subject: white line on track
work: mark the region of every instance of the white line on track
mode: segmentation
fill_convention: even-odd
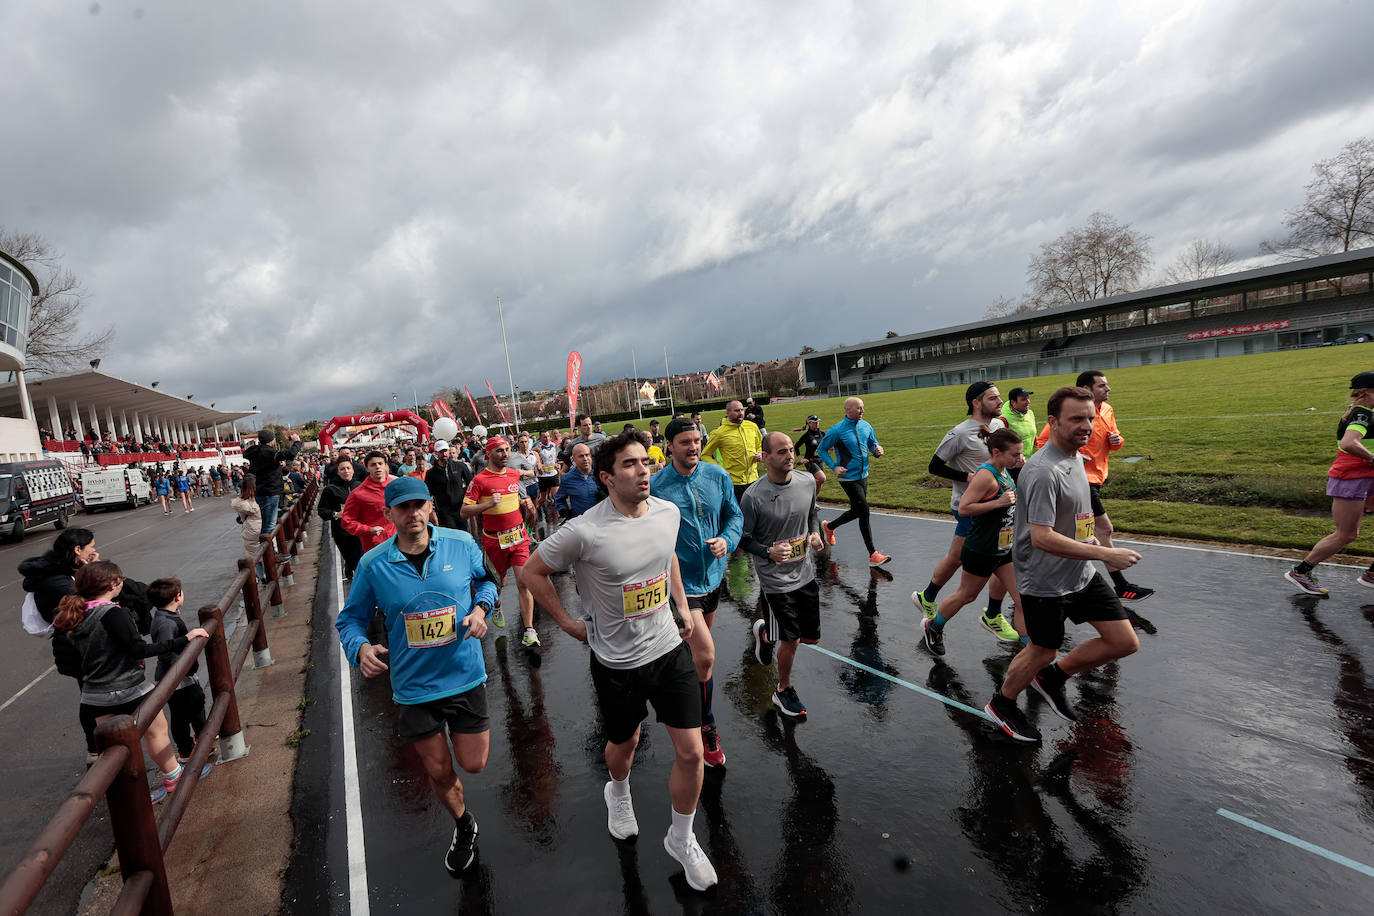
[[[48,674],[55,670],[55,665],[51,665],[22,688],[0,706],[0,711],[2,711],[10,706],[26,693]]]
[[[356,916],[368,916],[370,910],[360,795],[352,697],[351,666],[343,654],[341,641],[335,638],[334,643],[339,665],[346,817],[347,853],[350,912]],[[331,539],[331,548],[335,570],[335,584],[337,599],[335,619],[344,606],[341,556]]]

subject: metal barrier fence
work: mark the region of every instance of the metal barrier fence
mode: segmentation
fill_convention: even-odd
[[[106,800],[124,885],[112,912],[170,916],[173,912],[163,857],[191,800],[218,734],[221,764],[247,755],[234,688],[251,647],[255,668],[272,665],[262,602],[265,592],[273,618],[285,616],[282,588],[293,584],[292,563],[304,541],[310,510],[318,494],[318,482],[312,478],[302,494],[281,517],[272,535],[253,557],[238,559],[238,574],[219,602],[199,609],[199,621],[210,637],[193,639],[164,677],[140,704],[134,716],[119,715],[98,725],[95,735],[99,756],[0,887],[0,914],[20,914],[33,902],[103,796]],[[212,698],[211,711],[174,793],[168,795],[160,822],[154,815],[140,740],[203,651],[206,659]],[[238,646],[230,653],[222,615],[241,595],[248,620]],[[260,587],[254,567],[260,561],[268,580]]]

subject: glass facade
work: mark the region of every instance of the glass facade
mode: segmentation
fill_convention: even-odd
[[[31,288],[27,278],[0,259],[0,340],[21,352],[25,352],[31,305]]]

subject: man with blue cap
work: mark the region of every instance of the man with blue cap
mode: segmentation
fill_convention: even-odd
[[[479,773],[486,765],[490,744],[485,665],[480,645],[498,593],[477,543],[465,532],[432,525],[432,496],[422,480],[403,476],[387,482],[384,494],[386,515],[397,533],[371,549],[358,561],[349,595],[336,623],[345,656],[368,679],[389,671],[394,701],[398,704],[397,729],[400,739],[413,745],[426,771],[432,790],[456,821],[445,859],[445,867],[456,876],[474,861],[478,826],[466,803],[463,787],[453,768],[453,757],[466,773]],[[388,639],[386,645],[368,643],[367,628],[376,608],[383,613]]]

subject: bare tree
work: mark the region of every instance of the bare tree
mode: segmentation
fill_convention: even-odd
[[[39,281],[39,293],[32,301],[25,349],[27,370],[47,374],[75,369],[85,362],[103,355],[114,337],[114,326],[109,326],[83,336],[79,334],[79,318],[86,305],[86,294],[76,276],[61,265],[61,255],[43,236],[33,233],[10,231],[0,225],[0,248],[27,266]]]
[[[1204,279],[1217,276],[1224,272],[1226,267],[1235,261],[1235,252],[1219,240],[1198,239],[1191,242],[1165,271],[1164,276],[1165,283],[1172,284]]]
[[[1302,205],[1286,212],[1285,222],[1290,233],[1282,240],[1262,242],[1260,251],[1295,259],[1351,250],[1374,243],[1374,138],[1362,137],[1346,144],[1337,156],[1313,164],[1313,180],[1306,186],[1306,199]]]
[[[988,307],[985,312],[985,318],[1001,318],[1033,311],[1042,306],[1037,306],[1036,302],[1027,295],[1017,299],[1006,296],[999,296]]]
[[[1127,292],[1138,287],[1151,262],[1148,236],[1116,221],[1110,214],[1099,211],[1090,216],[1086,225],[1072,229],[1050,242],[1042,244],[1039,254],[1032,257],[1027,272],[1030,288],[1029,295],[1036,308],[1047,308],[1075,302],[1082,302]]]

